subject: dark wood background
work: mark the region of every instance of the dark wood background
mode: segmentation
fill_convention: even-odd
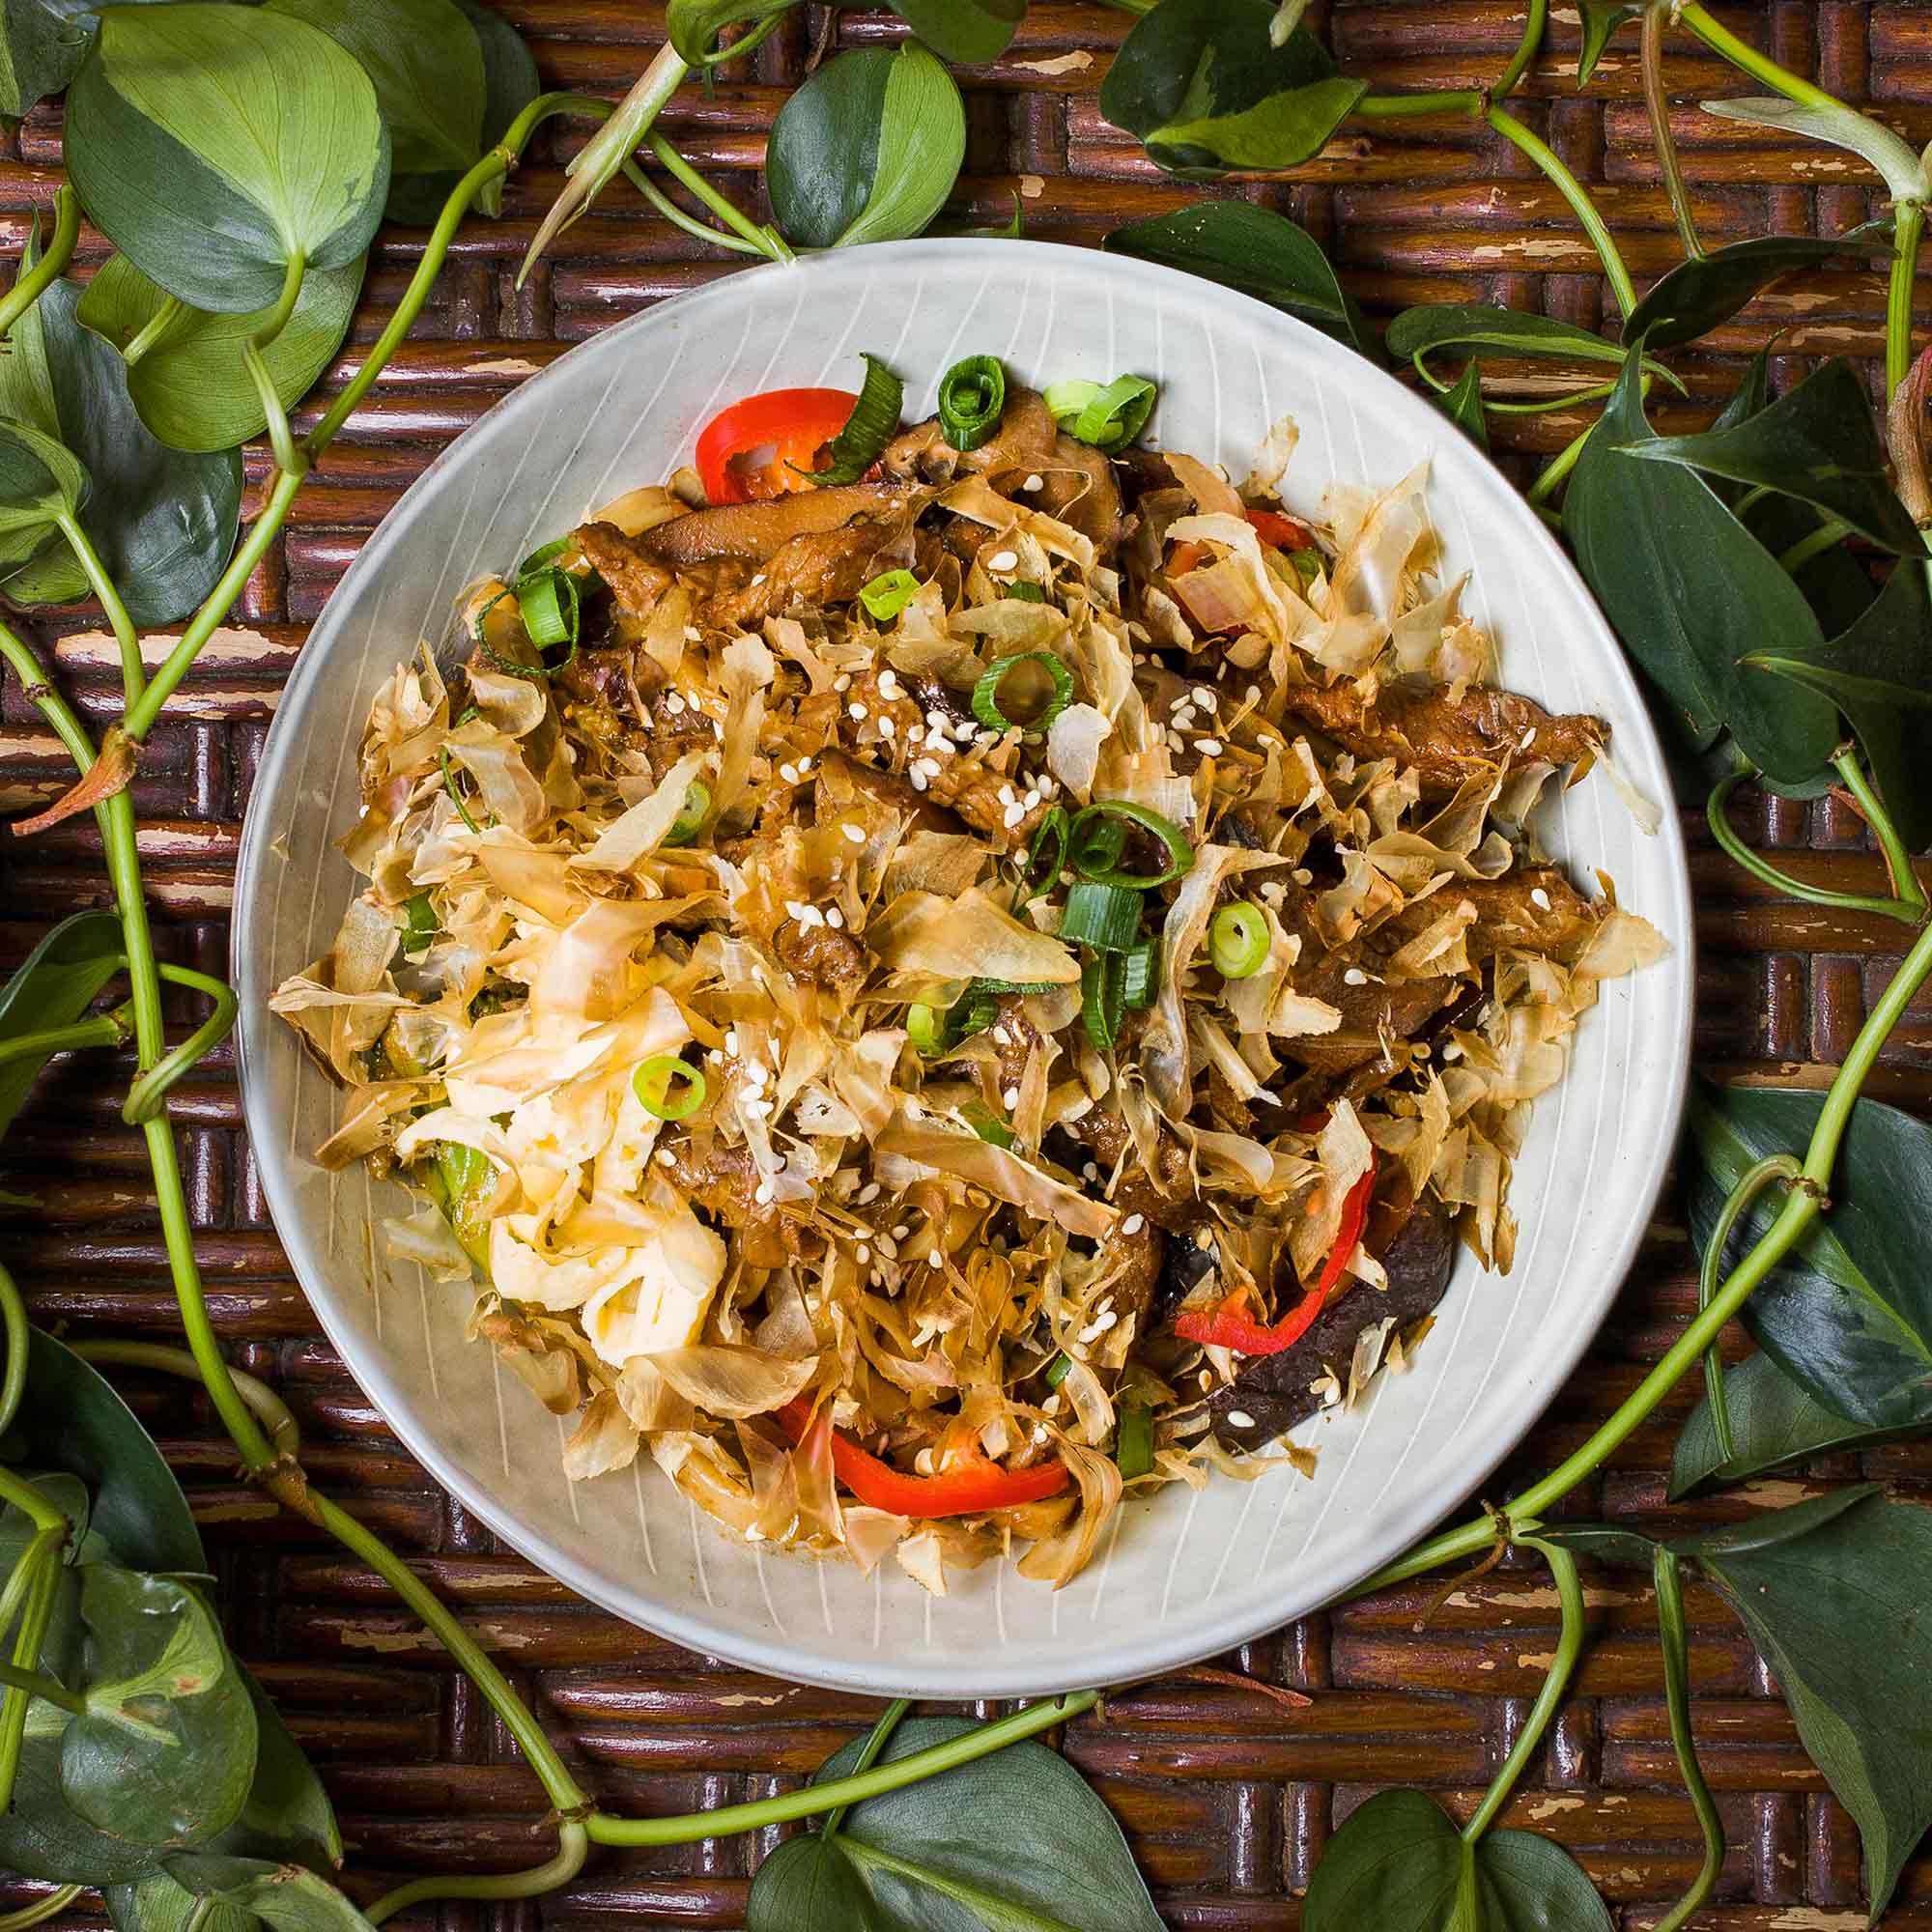
[[[1327,1833],[1374,1789],[1414,1782],[1465,1812],[1518,1735],[1553,1643],[1554,1599],[1540,1572],[1508,1569],[1456,1592],[1418,1635],[1419,1587],[1302,1622],[1223,1662],[1315,1699],[1293,1713],[1253,1692],[1183,1682],[1139,1690],[1072,1727],[1064,1747],[1118,1812],[1170,1924],[1202,1932],[1287,1932]],[[611,1620],[507,1553],[410,1460],[321,1339],[270,1229],[244,1141],[230,1062],[216,1055],[175,1103],[213,1316],[237,1361],[279,1386],[300,1418],[314,1478],[409,1553],[517,1678],[608,1806],[666,1814],[786,1789],[873,1715],[865,1700],[751,1678]],[[337,576],[413,474],[509,388],[611,320],[734,267],[656,219],[619,184],[520,293],[513,272],[560,179],[560,152],[544,146],[509,189],[504,219],[467,226],[423,320],[304,495],[236,617],[170,705],[137,786],[147,874],[170,954],[222,972],[234,852],[254,760],[285,673]],[[541,1793],[476,1695],[372,1577],[244,1485],[204,1404],[130,1376],[122,1382],[179,1466],[218,1560],[228,1628],[325,1772],[364,1896],[385,1874],[511,1868],[540,1857]],[[1596,325],[1605,299],[1595,263],[1553,191],[1497,138],[1451,121],[1350,128],[1293,178],[1224,188],[1293,213],[1331,247],[1349,285],[1378,315],[1422,300],[1493,300]],[[1631,1932],[1651,1929],[1698,1869],[1697,1830],[1672,1767],[1648,1589],[1619,1577],[1591,1589],[1596,1639],[1569,1702],[1508,1817],[1574,1847]],[[127,1070],[94,1059],[54,1067],[9,1143],[5,1186],[39,1197],[0,1231],[37,1319],[81,1335],[172,1337],[176,1319],[138,1140],[117,1125]],[[1130,21],[1101,6],[1041,0],[999,65],[964,72],[971,148],[951,220],[1003,221],[1017,194],[1032,235],[1091,244],[1112,226],[1198,197],[1164,181],[1097,112],[1097,83]],[[1708,1593],[1691,1602],[1697,1733],[1733,1841],[1711,1932],[1848,1932],[1863,1924],[1855,1832],[1807,1761],[1759,1659]],[[1723,1077],[1822,1086],[1896,961],[1899,927],[1788,902],[1745,879],[1694,824],[1701,1065]],[[1700,116],[1698,98],[1752,90],[1682,37],[1670,58],[1679,129],[1706,240],[1848,228],[1879,205],[1855,160]],[[1598,192],[1640,283],[1678,259],[1640,103],[1633,33],[1577,94],[1575,9],[1560,4],[1520,109]],[[1872,100],[1917,143],[1932,135],[1932,6],[1779,0],[1715,11],[1850,100]],[[1347,67],[1383,86],[1478,86],[1497,74],[1520,33],[1521,7],[1507,0],[1342,0],[1314,14]],[[1694,1305],[1693,1260],[1674,1207],[1666,1208],[1593,1354],[1512,1465],[1527,1475],[1576,1444],[1661,1354]],[[886,13],[806,8],[711,97],[680,96],[663,124],[692,157],[754,204],[765,130],[816,43],[875,44],[900,31]],[[737,1927],[763,1839],[600,1858],[542,1913],[551,1925]],[[1885,295],[1871,275],[1831,272],[1794,279],[1684,362],[1692,416],[1713,407],[1773,323],[1783,327],[1782,384],[1822,354],[1879,350]],[[553,85],[621,94],[662,38],[662,8],[633,0],[502,0]],[[10,966],[56,917],[106,897],[93,827],[82,819],[1,856],[0,950]],[[1855,818],[1833,803],[1757,810],[1757,832],[1796,872],[1870,892],[1882,875]],[[1687,1385],[1574,1508],[1639,1524],[1656,1521]],[[43,107],[0,144],[0,221],[11,252],[60,180],[60,113]],[[1686,1525],[1864,1474],[1921,1488],[1932,1455],[1910,1446],[1833,1462],[1675,1515]],[[0,810],[19,812],[62,787],[64,757],[9,682],[0,753]],[[414,264],[420,234],[384,231],[351,345],[324,387],[344,382]],[[62,679],[96,722],[118,707],[112,644],[82,617],[58,641]],[[1871,1091],[1920,1108],[1932,1097],[1932,1014],[1922,999],[1887,1052]],[[1908,1872],[1891,1926],[1932,1929],[1932,1860]],[[533,1924],[532,1906],[418,1912],[466,1932]],[[1504,440],[1553,449],[1578,425],[1542,416]],[[0,1910],[34,1892],[0,1877]],[[107,252],[86,232],[82,273]]]

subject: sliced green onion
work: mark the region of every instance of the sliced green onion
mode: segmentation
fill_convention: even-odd
[[[443,785],[464,824],[473,833],[480,833],[481,829],[467,808],[456,781],[449,748],[445,744],[440,751],[440,763]]]
[[[1297,550],[1290,554],[1290,558],[1302,582],[1304,587],[1312,585],[1326,568],[1326,559],[1321,552],[1311,550]]]
[[[1086,946],[1100,952],[1122,952],[1130,951],[1140,943],[1143,898],[1139,892],[1118,884],[1080,881],[1069,889],[1058,936],[1068,944]]]
[[[827,467],[810,472],[813,481],[822,486],[841,486],[857,482],[877,461],[897,431],[903,401],[903,384],[883,362],[869,354],[864,355],[867,371],[861,394],[843,428],[829,446]]]
[[[1074,816],[1069,836],[1068,864],[1083,879],[1146,891],[1181,877],[1191,869],[1196,856],[1180,828],[1156,810],[1129,800],[1104,800],[1086,807]],[[1120,870],[1128,825],[1150,832],[1165,847],[1169,864],[1155,873],[1130,873]]]
[[[543,648],[563,644],[576,645],[580,625],[580,600],[576,579],[557,568],[547,568],[520,579],[515,588],[523,624],[532,641]]]
[[[1127,446],[1140,435],[1151,413],[1157,394],[1157,385],[1143,377],[1122,376],[1104,387],[1082,380],[1053,384],[1045,391],[1044,400],[1059,426],[1079,440],[1110,453]]]
[[[1044,815],[1035,833],[1022,866],[1019,888],[1010,909],[1015,914],[1057,879],[1065,863],[1070,821],[1064,808],[1055,805]]]
[[[638,1066],[633,1077],[634,1094],[646,1112],[664,1122],[680,1122],[693,1116],[704,1103],[708,1087],[703,1073],[673,1054],[663,1054],[650,1058]]]
[[[949,446],[963,452],[977,449],[989,440],[1001,422],[1006,397],[1006,375],[998,358],[982,355],[968,357],[952,366],[943,378],[938,389],[937,412],[943,435]]]
[[[572,548],[572,538],[564,537],[547,543],[528,554],[518,568],[517,577],[519,581],[554,562]]]
[[[1152,1416],[1151,1410],[1142,1404],[1125,1404],[1120,1408],[1114,1459],[1122,1479],[1128,1481],[1151,1473],[1154,1466]]]
[[[913,1004],[908,1010],[906,1025],[908,1036],[915,1048],[923,1054],[938,1053],[945,1043],[947,1009],[922,1002]]]
[[[1072,1368],[1071,1358],[1064,1352],[1056,1355],[1044,1371],[1044,1378],[1049,1388],[1058,1388]]]
[[[974,1105],[965,1110],[964,1117],[980,1140],[1009,1151],[1016,1145],[1016,1137],[1008,1125],[983,1105]]]
[[[686,845],[695,838],[711,808],[712,794],[709,787],[700,781],[693,781],[688,785],[684,803],[661,843],[668,847]]]
[[[1269,957],[1271,941],[1267,923],[1259,906],[1242,899],[1224,906],[1215,913],[1209,927],[1209,948],[1212,964],[1225,979],[1237,980],[1254,976]]]
[[[981,995],[991,995],[997,998],[1051,993],[1059,990],[1058,982],[1019,982],[979,978],[968,982],[965,997],[971,1001]]]
[[[1094,952],[1082,963],[1082,1022],[1088,1039],[1096,1051],[1109,1052],[1117,1043],[1124,1011],[1124,977],[1119,952]]]
[[[1045,592],[1041,586],[1028,580],[1014,580],[1007,585],[1007,597],[1012,600],[1043,605],[1047,601]]]
[[[1060,659],[1047,651],[1033,651],[1000,659],[981,675],[974,688],[971,702],[976,719],[989,729],[1000,731],[1020,727],[1033,734],[1043,731],[1070,703],[1074,688],[1073,674]],[[1036,718],[1024,721],[1010,720],[1002,710],[997,697],[1005,680],[1017,667],[1033,663],[1045,671],[1052,683],[1054,696]]]
[[[1124,1001],[1127,1009],[1142,1010],[1151,1007],[1157,995],[1159,980],[1159,941],[1149,939],[1125,953],[1122,959],[1122,975]]]
[[[440,927],[429,894],[423,893],[413,896],[405,905],[401,943],[405,956],[414,956],[425,951]]]
[[[903,611],[918,595],[922,587],[919,581],[909,569],[899,568],[879,575],[861,587],[858,597],[875,622],[888,622]]]
[[[1060,428],[1068,428],[1077,420],[1084,410],[1101,391],[1097,383],[1082,379],[1072,379],[1049,384],[1041,398]]]

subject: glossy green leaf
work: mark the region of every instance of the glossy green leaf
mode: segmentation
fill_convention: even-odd
[[[61,1553],[63,1561],[72,1562],[87,1542],[90,1502],[85,1484],[68,1472],[14,1468],[14,1473],[31,1482],[43,1500],[59,1510],[70,1525],[70,1542]],[[38,1533],[37,1526],[24,1511],[10,1502],[0,1508],[0,1582],[12,1573]],[[99,1538],[93,1540],[99,1551]]]
[[[1541,1539],[1558,1545],[1610,1568],[1651,1571],[1657,1545],[1650,1537],[1605,1525],[1565,1523],[1544,1527],[1536,1533]]]
[[[121,364],[134,406],[151,436],[180,451],[225,452],[260,433],[266,425],[265,409],[242,357],[244,343],[263,327],[267,312],[216,314],[179,305],[131,368]],[[305,274],[292,318],[262,354],[285,409],[296,404],[328,366],[347,334],[366,265],[359,258],[342,267]],[[105,263],[79,297],[79,323],[119,356],[170,299],[127,255],[117,254]]]
[[[1864,753],[1888,813],[1911,852],[1932,847],[1932,774],[1924,754],[1927,728],[1932,725],[1932,613],[1922,563],[1909,559],[1897,564],[1877,601],[1843,634],[1804,650],[1756,653],[1751,662],[1827,696],[1846,719]]]
[[[1888,461],[1862,378],[1848,358],[1834,357],[1798,386],[1741,423],[1696,435],[1648,439],[1633,447],[1646,461],[1673,463],[1752,487],[1766,487],[1811,504],[1826,516],[1840,519],[1875,543],[1900,554],[1923,551],[1918,528],[1891,488]]]
[[[0,991],[0,1039],[62,1028],[81,1018],[117,971],[123,944],[118,920],[108,912],[95,911],[73,914],[43,936]],[[0,1135],[12,1125],[48,1056],[27,1055],[0,1062]]]
[[[1216,200],[1114,230],[1102,243],[1107,251],[1157,262],[1241,291],[1283,309],[1372,357],[1376,355],[1373,329],[1340,283],[1326,254],[1313,237],[1287,217],[1244,201]]]
[[[1680,265],[1652,286],[1624,324],[1626,340],[1646,339],[1649,349],[1660,350],[1682,345],[1710,332],[1744,309],[1761,291],[1786,272],[1848,254],[1892,254],[1889,242],[1849,235],[1829,240],[1802,237],[1761,237],[1729,245]]]
[[[173,1579],[97,1563],[80,1570],[80,1614],[88,1634],[82,1690],[87,1711],[70,1719],[61,1712],[60,1789],[64,1802],[79,1818],[109,1836],[139,1847],[184,1848],[205,1841],[233,1823],[241,1811],[254,1776],[257,1741],[255,1713],[210,1609],[190,1587]]]
[[[0,417],[0,570],[11,566],[9,581],[21,567],[66,545],[59,526],[62,520],[76,513],[88,496],[91,479],[77,459],[57,439],[19,419]]]
[[[1874,1925],[1889,1904],[1901,1867],[1932,1819],[1932,1675],[1923,1667],[1932,1607],[1932,1513],[1864,1491],[1852,1491],[1753,1519],[1746,1526],[1676,1545],[1722,1591],[1744,1622],[1791,1707],[1804,1747],[1860,1828]]]
[[[277,1932],[373,1932],[370,1922],[336,1886],[299,1865],[204,1853],[194,1853],[170,1857],[165,1866],[170,1877],[194,1894],[213,1897],[255,1916]]]
[[[1236,168],[1287,169],[1316,156],[1367,90],[1366,83],[1339,76],[1327,52],[1305,27],[1296,27],[1279,46],[1270,35],[1276,10],[1271,0],[1163,0],[1131,30],[1110,66],[1100,90],[1100,106],[1108,121],[1141,137],[1151,160],[1186,180],[1212,181]]]
[[[1583,45],[1577,71],[1578,87],[1589,82],[1615,32],[1627,22],[1639,18],[1644,11],[1644,0],[1579,0],[1583,34]]]
[[[1775,342],[1765,345],[1753,357],[1739,386],[1713,424],[1714,431],[1729,430],[1750,419],[1769,406],[1772,399],[1770,363]]]
[[[1878,593],[1861,559],[1842,542],[1816,554],[1791,575],[1819,622],[1823,636],[1829,639],[1850,629],[1867,614]],[[1772,555],[1780,557],[1820,528],[1820,519],[1808,505],[1796,497],[1774,495],[1761,497],[1745,508],[1745,493],[1737,486],[1711,479],[1719,494],[1731,500],[1747,529]],[[1785,795],[1819,795],[1830,787],[1820,781],[1817,789],[1781,787]]]
[[[1884,179],[1894,201],[1923,201],[1932,195],[1932,180],[1919,154],[1885,125],[1839,102],[1799,102],[1777,97],[1754,97],[1703,102],[1705,113],[1739,124],[1796,134],[1859,155]]]
[[[101,1889],[115,1932],[253,1932],[262,1922],[251,1911],[217,1900],[205,1902],[163,1871],[158,1871],[135,1884],[106,1886]]]
[[[68,96],[66,159],[92,218],[155,282],[195,307],[216,312],[251,312],[278,299],[289,261],[299,255],[311,270],[339,268],[362,256],[380,220],[389,176],[388,141],[372,82],[355,58],[320,30],[279,13],[186,0],[185,5],[111,7]]]
[[[1441,349],[1479,356],[1487,353],[1515,357],[1551,357],[1566,360],[1591,360],[1621,366],[1627,358],[1627,350],[1591,331],[1551,317],[1480,304],[1429,304],[1406,309],[1390,324],[1386,339],[1390,354],[1406,361]]]
[[[1490,443],[1483,399],[1481,364],[1473,359],[1465,368],[1462,377],[1451,390],[1433,396],[1435,404],[1485,452],[1489,451]]]
[[[1744,1321],[1759,1343],[1815,1402],[1850,1421],[1874,1429],[1913,1428],[1932,1416],[1932,1128],[1890,1107],[1861,1099],[1853,1114],[1836,1170],[1831,1216],[1809,1230],[1747,1303]],[[1693,1239],[1707,1243],[1723,1201],[1742,1175],[1768,1153],[1804,1151],[1823,1106],[1822,1094],[1717,1087],[1701,1082],[1690,1103],[1689,1203]],[[1754,1205],[1734,1239],[1729,1258],[1740,1259],[1780,1208],[1776,1188]]]
[[[1086,1932],[1160,1932],[1161,1922],[1112,1815],[1070,1765],[1041,1745],[1028,1742],[857,1806],[846,1814],[837,1838],[810,1857],[787,1846],[783,1858],[767,1861],[754,1882],[746,1915],[750,1932],[1048,1932],[1061,1925]],[[966,1720],[947,1718],[907,1721],[895,1732],[880,1760],[888,1763],[978,1727]],[[826,1762],[814,1781],[834,1780],[853,1769],[863,1741],[854,1741]],[[813,1910],[847,1910],[863,1893],[870,1918],[812,1917]]]
[[[767,156],[767,185],[780,226],[790,241],[806,247],[832,247],[910,238],[922,233],[951,194],[966,151],[964,107],[955,82],[934,56],[915,42],[896,49],[851,49],[834,58],[784,101],[774,126]]]
[[[1303,1932],[1607,1932],[1613,1923],[1588,1880],[1567,1852],[1548,1839],[1519,1831],[1492,1831],[1471,1848],[1435,1800],[1418,1791],[1389,1791],[1356,1808],[1330,1840],[1315,1871],[1303,1908]]]
[[[940,58],[953,64],[978,65],[997,60],[1010,43],[1027,11],[1028,0],[890,0],[893,9]]]
[[[38,102],[63,91],[84,56],[95,27],[88,8],[65,0],[0,0],[0,117],[12,120],[22,117]]]
[[[1706,749],[1726,726],[1751,760],[1778,781],[1804,783],[1827,769],[1837,739],[1835,716],[1823,699],[1791,702],[1791,686],[1742,662],[1750,652],[1768,647],[1808,649],[1823,641],[1820,627],[1802,592],[1699,476],[1679,467],[1647,463],[1631,451],[1653,437],[1644,415],[1637,361],[1632,358],[1571,482],[1565,500],[1565,527],[1581,568],[1631,655],[1668,703],[1668,716],[1693,749]]]
[[[1772,1355],[1759,1351],[1725,1371],[1724,1384],[1734,1453],[1727,1461],[1722,1454],[1708,1400],[1700,1402],[1679,1436],[1673,1458],[1669,1494],[1674,1501],[1712,1482],[1732,1483],[1812,1457],[1893,1439],[1899,1432],[1870,1429],[1845,1420],[1820,1406],[1781,1370]]]

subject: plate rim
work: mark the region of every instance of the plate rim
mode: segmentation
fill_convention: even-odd
[[[515,1551],[601,1609],[698,1654],[782,1679],[839,1690],[945,1699],[1051,1695],[1155,1675],[1226,1651],[1349,1598],[1363,1581],[1454,1513],[1463,1495],[1474,1494],[1545,1415],[1601,1331],[1628,1276],[1661,1198],[1688,1102],[1696,958],[1687,847],[1673,799],[1664,799],[1661,827],[1674,928],[1665,932],[1677,964],[1673,1059],[1659,1145],[1645,1155],[1649,1171],[1633,1192],[1630,1224],[1601,1264],[1604,1286],[1560,1345],[1546,1355],[1548,1392],[1472,1445],[1448,1508],[1433,1500],[1381,1519],[1360,1538],[1348,1579],[1321,1602],[1284,1614],[1234,1608],[1174,1627],[1162,1639],[1122,1637],[1106,1647],[1068,1636],[1066,1672],[949,1667],[943,1655],[900,1660],[882,1647],[865,1663],[843,1664],[792,1638],[720,1634],[699,1615],[636,1601],[550,1541],[542,1527],[506,1508],[441,1451],[433,1427],[374,1350],[365,1350],[336,1305],[328,1263],[303,1231],[291,1160],[253,1066],[270,1039],[265,975],[242,940],[256,926],[270,837],[258,802],[288,781],[283,770],[299,739],[304,694],[322,678],[333,610],[352,589],[378,576],[389,552],[405,538],[412,501],[463,463],[467,446],[501,410],[546,384],[577,356],[734,286],[811,272],[814,265],[966,263],[1009,260],[1016,247],[1066,270],[1156,278],[1192,298],[1222,302],[1256,326],[1332,352],[1351,353],[1320,330],[1244,293],[1161,264],[1060,242],[942,237],[866,246],[864,250],[736,270],[641,309],[577,344],[504,395],[431,461],[385,515],[327,597],[283,687],[254,772],[237,857],[229,971],[240,1001],[235,1054],[245,1126],[270,1220],[309,1308],[346,1369],[402,1443],[438,1483]],[[1503,483],[1508,513],[1579,596],[1610,643],[1611,678],[1638,717],[1659,769],[1665,762],[1658,728],[1616,635],[1573,561],[1492,459],[1470,446]],[[1406,410],[1430,406],[1367,358],[1351,355],[1363,382],[1379,385]],[[1080,1659],[1103,1654],[1113,1661],[1105,1672],[1081,1667]]]

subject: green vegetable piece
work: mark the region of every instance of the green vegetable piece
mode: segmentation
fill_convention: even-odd
[[[684,804],[662,841],[665,847],[675,847],[689,844],[696,838],[711,809],[713,795],[709,786],[700,781],[692,781],[688,786]]]
[[[979,448],[996,433],[1003,415],[1007,389],[1005,368],[995,356],[980,355],[965,358],[949,369],[938,387],[937,412],[944,438],[951,447],[963,452]]]
[[[869,615],[878,623],[889,622],[902,612],[918,595],[922,586],[916,576],[909,569],[899,568],[880,574],[863,586],[859,593],[860,601]]]
[[[677,1122],[690,1118],[703,1106],[707,1093],[707,1082],[701,1070],[672,1054],[655,1056],[638,1066],[633,1077],[633,1092],[645,1111],[661,1121]]]
[[[1130,1010],[1143,1010],[1151,1007],[1158,995],[1160,953],[1159,941],[1151,939],[1132,949],[1122,956],[1122,989],[1125,1008]]]
[[[1068,841],[1068,864],[1083,879],[1142,891],[1167,884],[1192,870],[1196,853],[1179,827],[1152,809],[1128,800],[1100,800],[1083,809],[1072,818]],[[1127,834],[1133,827],[1151,835],[1165,848],[1167,864],[1155,873],[1133,873],[1121,869]]]
[[[1271,948],[1271,937],[1264,914],[1249,900],[1230,902],[1216,911],[1209,926],[1209,947],[1211,962],[1224,979],[1236,980],[1252,977],[1267,960]]]
[[[970,704],[978,721],[990,730],[1023,729],[1029,736],[1038,736],[1072,701],[1074,683],[1072,672],[1057,656],[1047,650],[1013,654],[996,661],[976,682]],[[1006,715],[999,698],[1007,678],[1022,666],[1036,666],[1049,681],[1051,694],[1034,716],[1016,720]]]
[[[567,572],[551,566],[520,579],[515,586],[521,619],[529,638],[540,649],[568,643],[574,656],[580,630],[580,602],[576,579]]]
[[[1065,866],[1071,821],[1063,808],[1056,805],[1048,809],[1036,829],[1021,868],[1020,886],[1011,908],[1016,913],[1041,892],[1051,887]]]
[[[968,1107],[964,1112],[963,1118],[980,1140],[1009,1151],[1017,1145],[1017,1138],[1009,1126],[982,1104]]]
[[[822,487],[841,486],[857,482],[879,458],[897,431],[903,401],[903,383],[878,358],[867,353],[862,356],[867,367],[861,394],[840,433],[826,449],[827,465],[811,473],[814,482]]]
[[[1156,385],[1143,378],[1124,376],[1103,387],[1090,381],[1076,379],[1049,385],[1042,398],[1059,426],[1076,439],[1110,453],[1125,447],[1138,438],[1151,413],[1157,394]]]
[[[437,1142],[432,1162],[422,1179],[448,1222],[462,1249],[488,1279],[491,1211],[496,1192],[496,1170],[487,1153],[459,1142]]]
[[[1040,585],[1026,580],[1014,580],[1006,586],[1008,596],[1010,600],[1043,605],[1047,600],[1045,591]]]
[[[1070,1371],[1072,1364],[1070,1357],[1063,1352],[1055,1355],[1044,1371],[1044,1378],[1048,1388],[1058,1388]]]
[[[1120,949],[1096,950],[1082,961],[1082,1019],[1085,1036],[1097,1052],[1110,1052],[1117,1044],[1125,1009],[1123,970]]]
[[[1105,952],[1127,952],[1140,943],[1144,897],[1139,891],[1120,884],[1105,884],[1082,880],[1069,888],[1059,934],[1069,945],[1083,946]]]
[[[425,951],[439,929],[439,922],[429,894],[425,892],[412,896],[405,905],[402,931],[402,950],[406,956],[418,954]]]
[[[1154,1467],[1152,1413],[1144,1404],[1126,1403],[1120,1408],[1114,1458],[1123,1481],[1132,1481],[1151,1473]]]
[[[1299,550],[1290,553],[1290,559],[1294,567],[1304,588],[1311,587],[1326,569],[1327,560],[1321,551]]]
[[[919,1052],[928,1056],[943,1050],[946,1029],[946,1009],[920,1001],[909,1006],[906,1025],[910,1041]]]

